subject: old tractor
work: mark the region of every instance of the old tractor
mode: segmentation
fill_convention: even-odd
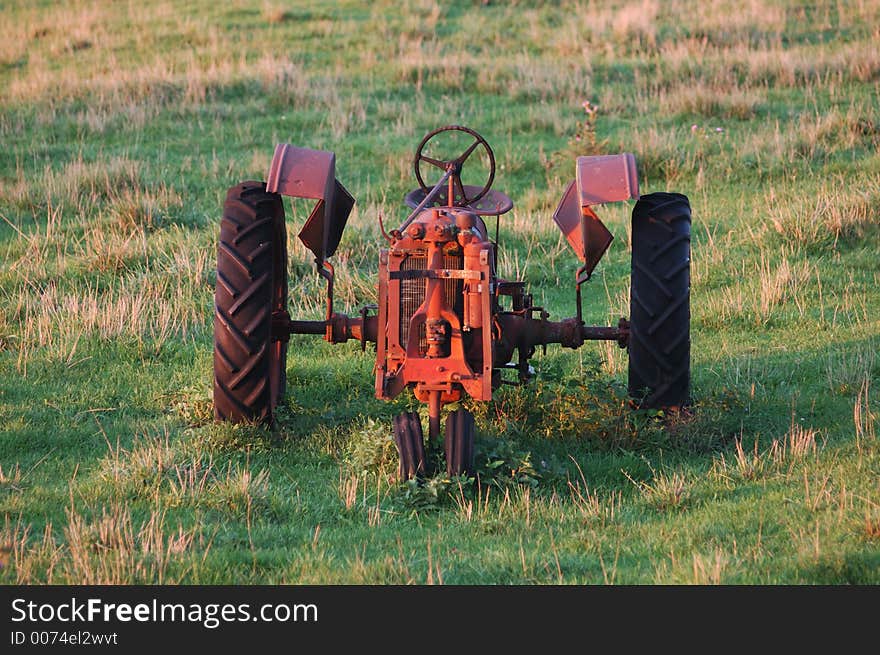
[[[218,246],[214,334],[214,407],[217,420],[271,422],[285,392],[288,343],[291,334],[321,335],[333,345],[352,340],[375,344],[375,396],[388,401],[408,389],[428,407],[428,437],[433,444],[444,440],[447,474],[470,474],[474,468],[474,417],[464,408],[449,412],[441,435],[441,407],[468,397],[488,402],[503,383],[525,384],[535,372],[529,363],[537,348],[553,344],[575,349],[592,340],[611,340],[629,352],[628,389],[636,407],[677,408],[688,403],[690,380],[689,292],[690,282],[690,206],[686,196],[672,192],[639,196],[636,162],[632,154],[576,157],[575,179],[567,187],[552,217],[581,261],[574,275],[576,315],[555,322],[533,299],[523,281],[503,279],[496,268],[500,217],[514,208],[510,197],[492,187],[496,160],[487,140],[469,128],[453,125],[429,132],[416,149],[413,165],[418,186],[404,198],[411,211],[397,229],[381,231],[388,243],[379,253],[377,302],[350,316],[334,311],[334,269],[331,263],[355,200],[335,176],[335,153],[278,144],[265,182],[244,182],[229,189],[225,202]],[[630,316],[611,326],[584,325],[581,291],[614,237],[595,214],[596,205],[637,198],[632,214]],[[318,273],[326,282],[326,310],[323,320],[297,320],[289,316],[286,226],[282,196],[314,200],[314,208],[297,236],[313,255]],[[408,412],[394,418],[393,434],[400,456],[400,478],[419,477],[429,472],[420,413]],[[495,217],[494,236],[485,222]]]

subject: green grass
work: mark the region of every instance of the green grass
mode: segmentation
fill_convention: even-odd
[[[0,583],[879,583],[880,574],[880,452],[876,432],[880,378],[880,269],[877,265],[880,216],[879,2],[760,3],[700,2],[569,3],[393,2],[174,2],[156,3],[0,2],[0,506]],[[387,404],[373,398],[372,353],[301,336],[291,339],[288,395],[275,431],[211,422],[211,320],[216,236],[225,188],[243,179],[263,179],[276,141],[336,151],[339,177],[359,201],[336,258],[338,309],[350,312],[374,300],[380,211],[389,224],[406,216],[400,197],[413,186],[411,154],[426,131],[451,122],[474,127],[493,145],[499,165],[496,183],[517,205],[502,221],[501,275],[522,278],[555,319],[573,314],[575,259],[551,222],[552,212],[584,149],[637,154],[643,192],[673,190],[689,194],[693,208],[692,331],[694,415],[685,418],[630,411],[625,398],[626,355],[613,346],[589,345],[576,352],[551,348],[533,361],[540,374],[529,388],[502,388],[492,403],[469,405],[478,419],[480,481],[433,479],[423,486],[397,484],[390,417],[417,404],[407,395]],[[599,211],[616,239],[586,290],[586,320],[607,325],[628,312],[628,205]],[[300,201],[289,212],[293,316],[319,318],[324,290],[295,234],[309,209]],[[578,140],[587,100],[598,106],[593,144]]]

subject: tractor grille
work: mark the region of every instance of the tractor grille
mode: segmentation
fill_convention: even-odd
[[[399,331],[400,345],[406,350],[409,335],[410,319],[425,299],[425,279],[402,279],[400,287],[400,304],[401,310]],[[401,262],[401,270],[416,270],[425,269],[427,265],[427,257],[423,255],[410,255]],[[424,335],[420,335],[419,344],[420,354],[426,352],[427,347]]]
[[[422,278],[401,280],[400,291],[400,305],[401,309],[399,331],[400,345],[406,349],[408,342],[410,321],[413,315],[423,303],[425,296],[426,280]],[[444,284],[445,303],[458,314],[461,312],[463,280],[446,280]],[[403,260],[400,270],[423,270],[427,268],[427,257],[423,255],[410,255]],[[449,269],[461,269],[463,265],[463,257],[459,255],[444,255],[443,267]],[[419,328],[418,344],[420,354],[424,355],[427,350],[427,346],[424,323]]]
[[[448,279],[444,282],[445,290],[445,302],[460,318],[463,310],[463,280]],[[444,268],[452,270],[459,270],[463,268],[463,255],[444,255]]]

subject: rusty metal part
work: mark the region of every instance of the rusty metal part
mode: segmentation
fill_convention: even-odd
[[[340,241],[346,222],[355,202],[353,197],[335,177],[335,153],[301,148],[286,144],[277,144],[267,180],[267,191],[296,198],[314,199],[318,201],[298,236],[319,262],[333,255]]]
[[[459,400],[463,392],[481,400],[490,400],[492,393],[492,333],[482,321],[492,313],[493,247],[485,238],[485,226],[479,218],[467,209],[423,210],[392,244],[392,248],[380,253],[379,286],[379,320],[381,327],[377,340],[376,395],[389,400],[410,386],[420,400],[427,401],[439,391],[441,403]],[[464,245],[458,242],[462,234]]]
[[[441,318],[428,318],[425,323],[425,337],[428,348],[426,353],[428,357],[441,357],[448,356],[448,351],[447,346],[449,342],[450,333],[449,324]]]
[[[445,173],[432,190],[430,190],[420,202],[413,210],[413,211],[401,225],[397,231],[402,234],[413,220],[422,213],[424,209],[428,207],[439,195],[442,191],[444,185],[452,175],[452,170]]]
[[[416,178],[422,190],[428,193],[429,187],[425,182],[421,173],[421,162],[425,162],[442,170],[453,173],[448,183],[447,200],[448,206],[468,206],[478,201],[489,191],[495,175],[495,164],[494,153],[484,138],[475,131],[467,127],[456,125],[451,125],[436,129],[426,135],[417,148],[414,159],[414,169]],[[475,139],[461,154],[451,159],[443,159],[430,157],[424,154],[425,147],[433,139],[444,132],[462,132],[471,136]],[[461,181],[461,172],[464,162],[471,156],[478,146],[482,146],[489,158],[489,170],[488,181],[481,187],[477,187],[476,195],[470,196]]]
[[[442,400],[442,394],[440,390],[431,390],[428,394],[429,435],[429,443],[436,443],[440,438],[440,416]]]
[[[617,155],[578,157],[576,164],[576,177],[567,187],[553,217],[555,221],[578,256],[585,264],[583,273],[588,277],[609,246],[613,237],[598,218],[591,206],[639,197],[638,178],[634,156],[630,152]]]
[[[391,243],[393,239],[391,235],[387,233],[385,229],[384,224],[383,216],[381,210],[377,214],[378,221],[380,232],[384,239],[389,243]]]
[[[604,326],[587,326],[575,317],[567,318],[560,321],[546,321],[546,313],[542,311],[537,319],[525,312],[502,312],[497,317],[500,335],[497,343],[506,345],[506,349],[501,352],[507,355],[506,362],[512,356],[514,348],[525,349],[556,343],[571,349],[579,348],[585,341],[596,340],[605,340],[616,341],[624,347],[629,337],[629,324],[622,318],[616,327]],[[541,308],[531,308],[532,313]]]
[[[572,181],[568,186],[554,214],[553,219],[566,238],[580,260],[584,262],[584,268],[587,275],[591,273],[602,257],[613,240],[613,236],[589,206],[580,206],[578,202],[578,193],[576,181]]]
[[[626,349],[628,347],[630,339],[630,323],[627,319],[623,317],[619,319],[617,328],[619,335],[617,339],[618,346],[622,349]]]
[[[625,200],[639,197],[638,175],[634,156],[629,152],[615,155],[589,156],[578,157],[576,161],[576,177],[579,205],[583,207]]]
[[[559,342],[564,347],[575,349],[579,348],[583,344],[584,338],[582,329],[583,325],[579,319],[565,319],[559,323]],[[546,344],[546,335],[543,340]]]
[[[366,352],[366,343],[369,341],[376,342],[375,328],[371,339],[368,340],[366,327],[373,319],[373,325],[376,325],[375,320],[378,318],[369,316],[369,311],[378,310],[378,305],[373,304],[363,306],[360,311],[360,334],[356,337],[354,335],[354,327],[353,325],[351,331],[353,338],[358,338],[360,342],[362,352]]]
[[[492,216],[504,214],[511,210],[515,203],[504,193],[497,190],[491,189],[478,200],[470,200],[465,206],[476,214],[484,216]],[[406,205],[414,209],[422,209],[430,205],[447,206],[453,205],[448,200],[448,189],[441,189],[429,204],[423,204],[426,196],[426,191],[420,187],[408,192],[404,199]],[[463,185],[466,196],[474,196],[480,191],[480,187],[472,185]]]
[[[474,474],[474,458],[475,424],[473,415],[465,409],[459,409],[449,413],[447,418],[444,444],[446,458],[447,476],[470,475]]]
[[[375,315],[367,315],[368,311],[376,306],[371,305],[361,309],[359,317],[355,318],[340,314],[335,314],[327,321],[291,320],[287,312],[277,312],[272,315],[272,339],[286,342],[291,334],[305,334],[331,336],[328,340],[332,343],[343,343],[349,340],[358,340],[364,349],[367,342],[376,342],[379,322],[379,317]]]
[[[332,265],[326,261],[320,261],[316,259],[317,273],[326,280],[327,284],[326,301],[326,311],[325,313],[327,325],[327,330],[325,334],[325,340],[333,343],[333,336],[331,324],[334,314],[333,306],[334,302],[334,283],[335,271]]]
[[[292,331],[288,328],[294,321],[291,320],[288,312],[284,309],[277,309],[272,313],[270,330],[273,341],[289,342],[289,337]],[[324,334],[324,324],[321,322],[321,331],[315,334]]]
[[[576,164],[576,178],[567,187],[553,217],[556,223],[583,264],[576,272],[576,314],[578,321],[582,320],[582,284],[589,280],[593,271],[614,238],[592,209],[592,205],[637,198],[639,194],[636,164],[632,154],[624,153],[619,155],[578,157]]]
[[[427,466],[422,428],[418,412],[408,412],[394,417],[393,428],[395,440],[399,455],[399,479],[404,480],[422,477],[426,474]]]
[[[450,279],[477,280],[481,279],[480,272],[471,270],[429,269],[409,269],[394,272],[390,274],[390,279],[401,280],[408,280],[420,278],[429,279]]]

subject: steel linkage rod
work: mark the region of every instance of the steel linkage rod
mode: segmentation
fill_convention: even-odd
[[[398,232],[403,232],[416,217],[421,212],[432,202],[443,188],[444,185],[453,173],[455,169],[449,168],[435,186],[418,205],[398,229]]]

